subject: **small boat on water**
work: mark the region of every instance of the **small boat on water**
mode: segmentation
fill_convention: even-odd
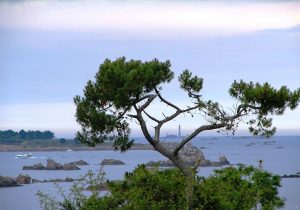
[[[65,150],[68,152],[74,151],[73,150],[69,148],[70,149]]]
[[[16,158],[31,158],[32,156],[32,154],[31,153],[25,154],[27,153],[23,154],[20,154],[16,155]]]

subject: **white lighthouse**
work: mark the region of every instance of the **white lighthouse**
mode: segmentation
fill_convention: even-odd
[[[178,133],[178,137],[181,137],[181,127],[179,123]]]

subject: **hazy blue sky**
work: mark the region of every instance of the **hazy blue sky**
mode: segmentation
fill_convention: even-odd
[[[0,1],[0,129],[30,129],[53,130],[57,136],[71,137],[79,127],[75,121],[73,99],[74,95],[81,95],[87,80],[92,79],[105,58],[114,59],[121,56],[134,59],[149,60],[155,58],[162,60],[170,59],[176,76],[173,82],[165,87],[165,95],[175,102],[184,105],[186,97],[178,88],[177,77],[182,70],[187,69],[204,78],[203,98],[219,101],[230,109],[236,102],[229,97],[227,92],[233,80],[243,79],[247,81],[269,82],[276,87],[286,85],[293,90],[300,86],[300,2],[296,1],[73,1]],[[275,118],[274,124],[278,127],[280,134],[293,133],[300,134],[300,107],[298,109],[279,118]],[[164,127],[164,133],[173,133],[180,123],[184,134],[203,122],[197,117],[191,120],[183,117]],[[159,113],[168,111],[156,104],[151,111]],[[133,135],[139,135],[137,125],[132,121]]]

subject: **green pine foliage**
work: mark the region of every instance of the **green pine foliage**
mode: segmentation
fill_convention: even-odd
[[[300,88],[294,91],[290,91],[286,86],[283,86],[277,90],[268,83],[260,84],[251,82],[247,83],[240,79],[240,82],[234,81],[230,89],[229,90],[229,94],[233,97],[237,99],[243,104],[240,108],[240,110],[244,110],[245,113],[254,115],[257,118],[253,118],[248,121],[249,126],[249,130],[252,134],[257,135],[272,136],[276,132],[276,128],[272,126],[272,118],[267,116],[274,115],[282,115],[287,108],[293,110],[297,107],[299,103],[300,93]]]
[[[170,61],[160,62],[156,59],[149,62],[143,62],[136,60],[126,61],[125,56],[114,61],[107,59],[100,65],[99,70],[95,77],[95,81],[88,81],[84,91],[84,97],[77,96],[73,99],[77,107],[76,115],[77,121],[82,127],[82,132],[78,132],[77,136],[79,140],[92,146],[98,143],[102,143],[109,140],[114,141],[114,148],[119,149],[123,151],[127,149],[132,145],[133,141],[129,139],[130,128],[126,120],[126,113],[148,93],[152,92],[154,88],[163,83],[170,82],[173,78],[174,74],[170,69]]]
[[[187,104],[186,108],[182,109],[164,98],[161,93],[163,84],[168,83],[174,78],[174,74],[172,70],[170,61],[162,62],[156,59],[146,62],[138,60],[127,60],[124,56],[113,61],[108,59],[101,64],[93,82],[89,80],[83,91],[83,96],[75,96],[74,101],[76,105],[76,119],[83,129],[77,133],[77,138],[82,142],[91,146],[111,140],[114,144],[114,148],[124,151],[130,148],[134,141],[129,138],[130,130],[128,120],[136,118],[144,129],[143,134],[147,125],[142,125],[144,119],[145,109],[151,104],[154,99],[160,99],[161,104],[175,108],[175,114],[163,119],[155,119],[149,112],[146,116],[159,124],[156,128],[161,128],[162,124],[172,120],[179,115],[187,113],[193,117],[193,113],[201,115],[212,126],[206,125],[206,130],[216,130],[230,132],[234,133],[240,122],[246,122],[248,124],[250,132],[255,135],[271,136],[276,132],[276,128],[272,124],[272,115],[282,115],[287,108],[292,110],[297,107],[300,99],[300,88],[294,91],[290,91],[285,85],[277,89],[266,83],[262,84],[250,82],[248,83],[241,80],[240,82],[234,81],[229,90],[229,94],[238,102],[233,102],[238,106],[233,110],[226,110],[217,102],[210,100],[205,101],[202,97],[201,92],[203,88],[203,79],[192,74],[189,70],[185,70],[179,75],[178,79],[180,88],[187,93],[187,95],[191,100],[191,105]],[[151,143],[153,134],[146,134],[145,137]],[[204,126],[201,131],[205,131]],[[196,133],[190,136],[196,136]]]

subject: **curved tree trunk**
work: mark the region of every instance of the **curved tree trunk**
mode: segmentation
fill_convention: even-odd
[[[196,172],[194,168],[189,165],[189,163],[183,160],[182,159],[178,154],[176,156],[161,144],[158,142],[154,143],[156,144],[151,144],[154,148],[157,151],[166,157],[173,162],[176,167],[178,168],[185,174],[186,178],[186,186],[185,190],[187,203],[187,209],[192,209],[193,203],[194,186],[195,182],[195,176]]]
[[[151,142],[150,144],[154,147],[155,150],[159,152],[159,153],[163,155],[173,162],[175,166],[181,170],[186,176],[190,178],[194,178],[195,174],[195,170],[190,166],[188,162],[185,161],[178,155],[175,156],[175,155],[160,143],[158,142],[154,142],[156,143]]]

